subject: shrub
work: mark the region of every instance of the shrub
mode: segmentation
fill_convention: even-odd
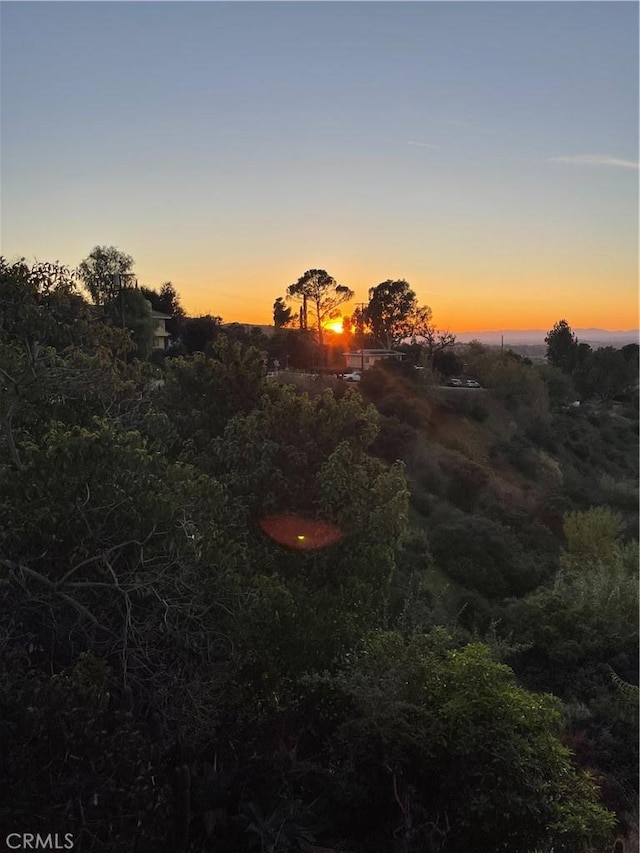
[[[476,590],[491,599],[499,599],[509,596],[521,596],[539,584],[544,574],[544,565],[539,565],[534,556],[525,551],[512,531],[500,524],[484,519],[470,518],[461,523],[456,523],[434,529],[429,538],[435,564],[457,582],[469,589]]]
[[[570,377],[558,368],[548,364],[541,364],[536,366],[535,371],[540,378],[545,383],[551,407],[555,409],[572,402],[577,399],[577,393]]]
[[[458,414],[472,419],[478,422],[484,422],[489,415],[489,410],[483,403],[479,395],[474,392],[465,392],[457,394],[451,394],[449,400],[452,410]]]
[[[525,436],[532,442],[539,447],[551,453],[556,453],[559,447],[556,435],[549,419],[541,416],[535,416],[525,430]]]
[[[379,411],[383,414],[389,416],[395,416],[399,421],[414,427],[418,427],[424,424],[424,413],[420,411],[420,408],[417,400],[409,398],[405,394],[394,391],[383,397],[377,405]]]
[[[502,850],[524,853],[537,849],[586,850],[589,841],[602,846],[612,831],[614,817],[597,804],[597,789],[590,777],[571,766],[570,752],[561,745],[559,703],[553,697],[530,694],[518,685],[510,668],[494,662],[486,645],[476,643],[454,650],[441,628],[405,640],[396,633],[379,633],[371,637],[361,654],[355,654],[333,683],[348,701],[346,719],[329,737],[335,786],[340,779],[343,798],[349,801],[348,831],[357,837],[360,849],[380,853],[392,850],[461,853]]]
[[[169,775],[147,728],[127,707],[127,702],[104,661],[88,653],[79,655],[70,667],[54,674],[38,672],[24,651],[24,655],[14,654],[0,668],[0,703],[2,709],[3,769],[1,791],[0,822],[7,826],[28,826],[30,831],[50,832],[52,827],[63,827],[78,838],[83,834],[101,841],[99,850],[149,853],[165,849],[167,828],[173,822],[174,806]]]
[[[533,479],[537,478],[539,467],[539,455],[531,443],[526,437],[519,433],[515,433],[508,441],[497,444],[494,449],[495,454],[500,456],[515,468],[527,477]]]
[[[459,624],[472,635],[482,635],[488,632],[492,624],[494,615],[492,606],[483,595],[474,590],[465,589],[459,592],[456,602],[456,607]]]
[[[371,447],[371,452],[380,458],[391,463],[406,456],[412,443],[415,439],[416,433],[414,429],[406,423],[402,423],[397,417],[381,415],[379,422],[379,432]]]
[[[443,473],[441,465],[433,450],[424,442],[415,442],[407,459],[408,466],[407,471],[408,478],[413,485],[412,497],[416,486],[430,494],[437,495],[444,495],[448,486],[448,479]]]
[[[447,492],[448,499],[460,509],[466,512],[471,512],[476,506],[480,495],[488,479],[487,471],[474,463],[463,459],[455,459],[448,462],[447,471],[450,475],[450,479]]]

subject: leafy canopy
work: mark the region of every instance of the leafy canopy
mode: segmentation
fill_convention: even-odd
[[[407,849],[436,849],[454,852],[504,850],[513,853],[529,853],[534,849],[584,850],[586,840],[605,839],[612,828],[613,816],[597,804],[596,786],[588,775],[572,768],[570,753],[559,741],[560,725],[559,703],[553,696],[532,694],[518,685],[510,668],[493,661],[488,647],[478,642],[455,650],[443,629],[405,639],[392,631],[373,634],[333,683],[351,702],[332,739],[335,755],[341,755],[334,772],[343,776],[346,784],[358,782],[350,797],[351,821],[361,820],[407,841]],[[441,847],[408,847],[409,842],[426,841],[434,827],[438,827]]]
[[[291,322],[292,316],[292,309],[285,305],[283,297],[279,297],[274,301],[273,310],[273,314],[274,326],[277,328],[282,328],[286,326]]]
[[[134,259],[114,246],[96,246],[87,257],[79,264],[79,274],[95,305],[101,305],[113,300],[117,296],[113,278],[114,275],[126,276],[132,275]]]
[[[547,345],[547,359],[549,363],[566,373],[570,374],[577,364],[578,342],[576,337],[573,333],[570,326],[566,320],[562,319],[556,322],[545,338],[545,342]]]
[[[370,327],[374,336],[380,344],[389,349],[396,346],[406,337],[414,341],[418,338],[425,338],[435,344],[436,332],[432,324],[432,310],[427,306],[418,306],[416,295],[406,280],[386,280],[369,290],[369,302],[363,313],[364,322]]]

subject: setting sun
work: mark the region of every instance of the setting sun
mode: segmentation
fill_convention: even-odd
[[[337,334],[340,334],[344,332],[343,325],[343,318],[336,318],[329,323],[326,327],[329,330]]]

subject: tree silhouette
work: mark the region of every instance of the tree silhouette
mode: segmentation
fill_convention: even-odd
[[[275,328],[282,328],[288,325],[292,319],[292,309],[286,306],[283,297],[278,297],[275,301],[273,307],[273,317]]]
[[[346,286],[337,284],[334,278],[323,269],[310,269],[301,276],[298,281],[287,288],[287,297],[302,302],[304,311],[310,304],[315,317],[315,322],[321,347],[323,343],[323,326],[325,321],[338,315],[337,307],[353,298],[354,292]]]
[[[432,355],[436,348],[440,349],[453,342],[452,336],[446,333],[443,340],[433,325],[431,307],[418,305],[415,293],[406,280],[387,280],[369,290],[369,302],[363,313],[364,322],[370,327],[375,338],[388,349],[398,345],[404,338],[410,338],[415,342],[417,338],[424,338]]]
[[[81,262],[78,269],[79,275],[92,299],[95,305],[103,305],[113,300],[117,294],[117,287],[114,283],[114,275],[126,276],[132,274],[134,262],[133,258],[113,246],[96,246],[85,260]]]
[[[545,338],[545,342],[547,345],[547,361],[560,369],[564,372],[570,374],[576,366],[578,353],[578,342],[576,337],[573,333],[570,326],[566,320],[562,319],[556,322]]]

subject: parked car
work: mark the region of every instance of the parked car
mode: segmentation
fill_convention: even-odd
[[[449,387],[460,387],[463,385],[462,380],[461,380],[457,378],[449,378],[445,384]]]
[[[479,382],[475,380],[471,379],[470,380],[466,380],[465,385],[465,387],[472,388],[480,388],[481,386]]]
[[[343,374],[342,375],[343,380],[349,382],[357,382],[361,381],[361,371],[351,371],[351,372]]]

